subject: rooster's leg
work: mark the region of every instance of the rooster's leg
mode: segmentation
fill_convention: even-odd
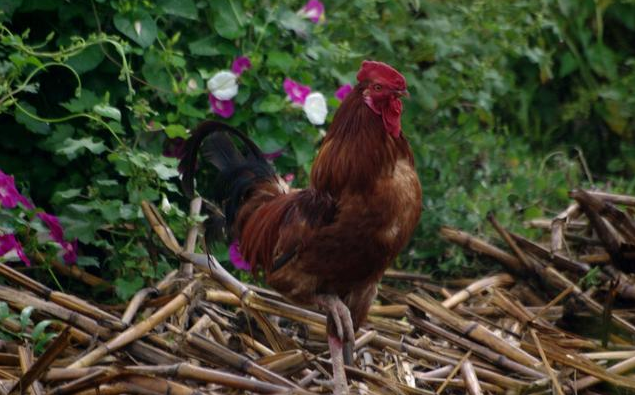
[[[341,340],[335,336],[331,335],[328,335],[328,341],[333,371],[333,380],[334,382],[333,395],[349,395],[346,375],[344,367],[343,348],[343,344]]]
[[[347,395],[348,391],[347,382],[344,367],[344,360],[343,349],[344,343],[354,342],[355,338],[353,324],[350,312],[347,306],[335,295],[319,295],[316,300],[318,305],[327,313],[327,330],[329,347],[333,367],[334,389],[334,394],[339,395]]]

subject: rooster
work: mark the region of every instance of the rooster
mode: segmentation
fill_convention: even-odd
[[[421,214],[421,187],[414,166],[413,154],[401,129],[402,97],[407,94],[405,78],[393,68],[382,62],[364,61],[357,75],[358,83],[342,103],[336,113],[312,167],[309,188],[292,190],[275,172],[256,145],[243,134],[234,128],[212,121],[202,123],[187,142],[180,166],[183,173],[183,186],[187,196],[193,195],[198,152],[218,170],[220,185],[216,184],[214,200],[224,209],[224,225],[230,239],[238,239],[241,253],[254,272],[262,270],[268,284],[291,301],[300,304],[317,306],[326,313],[328,342],[333,368],[334,390],[337,395],[348,394],[344,363],[351,363],[355,333],[366,317],[377,290],[377,285],[386,269],[410,239]],[[239,140],[244,149],[238,150],[234,140]]]

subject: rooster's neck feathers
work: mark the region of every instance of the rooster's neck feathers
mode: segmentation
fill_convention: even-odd
[[[326,190],[337,195],[346,190],[365,192],[374,187],[374,181],[384,173],[393,171],[397,160],[405,157],[412,161],[412,155],[408,144],[403,135],[393,136],[387,132],[382,116],[374,112],[364,101],[363,88],[360,84],[347,96],[336,113],[313,166],[311,174],[311,185],[316,188]]]

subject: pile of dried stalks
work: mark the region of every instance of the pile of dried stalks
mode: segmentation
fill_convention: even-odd
[[[507,231],[490,215],[489,219],[511,253],[457,229],[443,228],[441,234],[445,239],[500,262],[509,272],[478,280],[455,280],[436,283],[426,276],[388,271],[366,327],[359,331],[355,347],[356,367],[347,370],[353,392],[386,394],[483,393],[594,393],[612,386],[635,390],[635,377],[624,374],[635,367],[635,316],[632,310],[617,308],[635,299],[634,279],[623,273],[635,269],[635,222],[629,209],[621,210],[614,205],[635,206],[635,197],[575,190],[571,195],[575,202],[554,219],[533,221],[529,225],[550,230],[547,246]],[[37,359],[28,343],[0,343],[0,392],[40,394],[161,394],[182,395],[198,393],[328,393],[331,368],[325,340],[325,316],[314,311],[289,304],[273,292],[241,283],[226,272],[213,257],[193,253],[198,229],[192,228],[182,248],[153,206],[145,204],[143,210],[157,237],[183,264],[154,287],[140,290],[124,309],[104,307],[49,288],[0,263],[0,274],[14,287],[0,286],[0,298],[16,311],[28,306],[35,307],[34,321],[55,318],[60,333]],[[103,281],[78,269],[57,268],[93,286]],[[19,332],[21,324],[8,319],[0,323],[4,330]],[[582,278],[600,280],[584,291],[580,285]],[[193,214],[200,210],[200,200],[192,203]],[[577,334],[571,332],[571,323],[578,323]]]

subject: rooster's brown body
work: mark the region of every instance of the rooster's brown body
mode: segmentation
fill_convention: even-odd
[[[319,304],[320,295],[336,295],[350,310],[354,331],[358,328],[366,316],[376,292],[376,286],[385,270],[410,239],[421,214],[421,187],[414,167],[413,154],[406,139],[381,109],[381,95],[373,105],[370,88],[377,89],[374,81],[361,80],[337,111],[312,168],[309,188],[293,191],[272,171],[253,171],[246,163],[254,163],[264,166],[256,151],[245,156],[235,151],[212,162],[222,171],[232,161],[244,164],[224,173],[244,180],[239,185],[238,201],[231,204],[234,212],[228,214],[232,235],[238,239],[242,256],[251,264],[254,271],[262,268],[268,284],[293,302],[304,304]],[[224,138],[209,146],[209,150],[228,149]],[[335,332],[331,321],[329,333]],[[227,204],[227,196],[219,202]],[[398,115],[402,112],[399,101]]]

